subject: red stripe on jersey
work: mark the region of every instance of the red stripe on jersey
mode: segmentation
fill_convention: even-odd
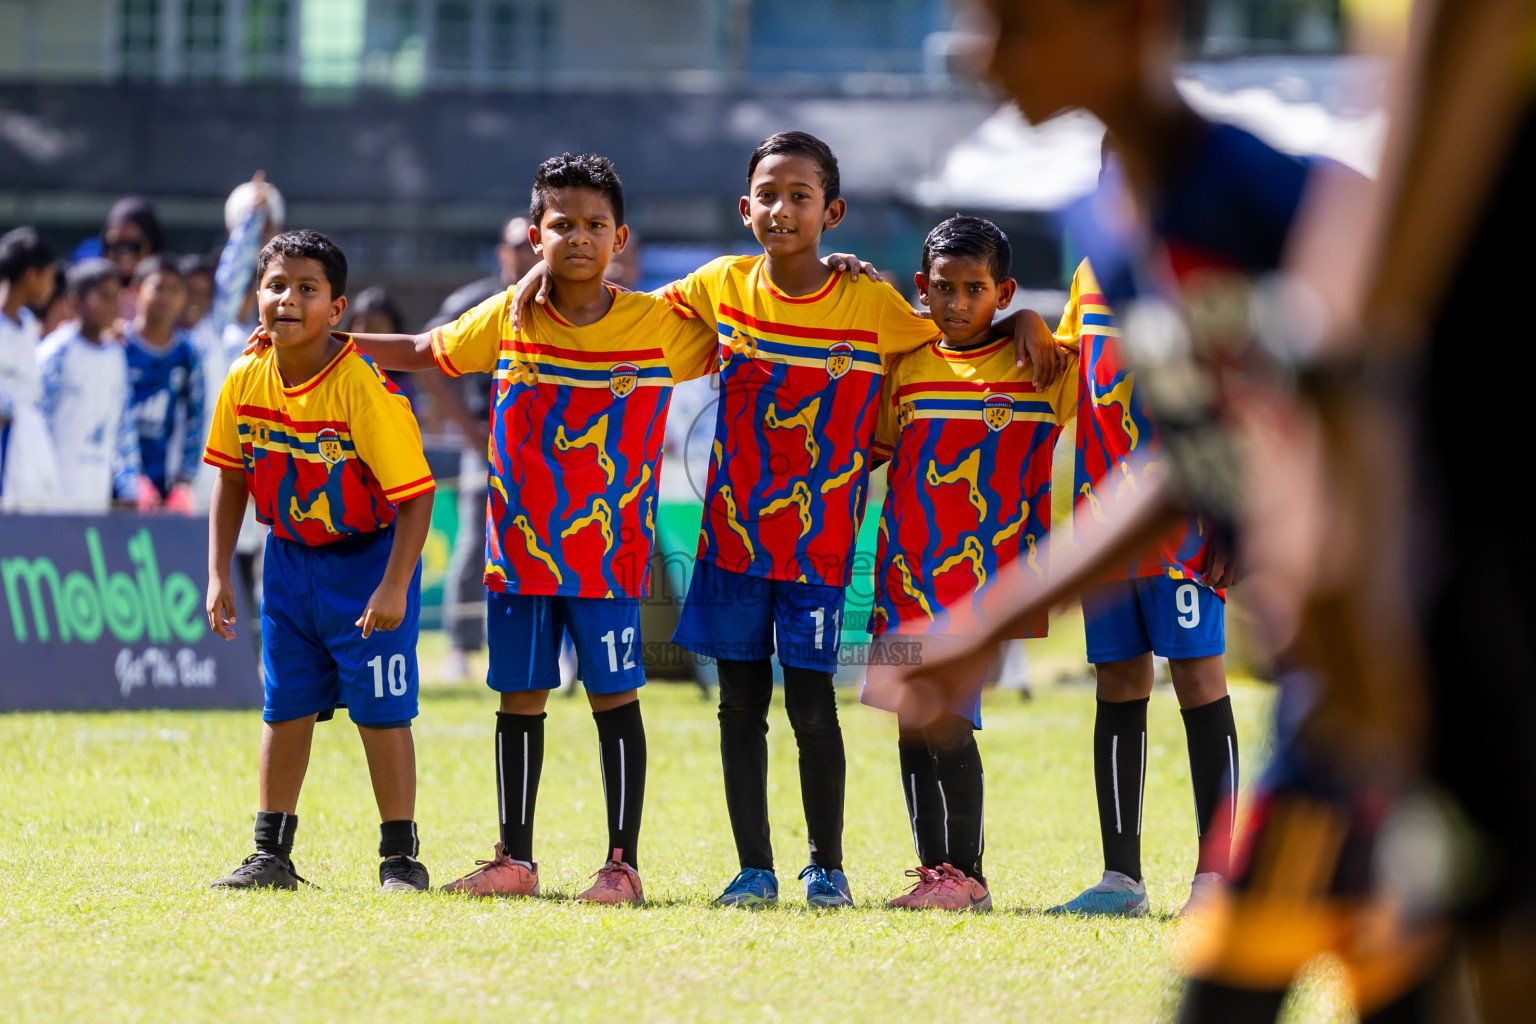
[[[797,297],[788,296],[774,286],[770,278],[765,274],[763,280],[769,292],[776,298],[784,302],[800,304],[811,303],[819,300],[830,293],[842,276],[842,271],[835,271],[821,289],[809,295]]]
[[[565,348],[546,344],[521,343],[516,347],[519,352],[541,354],[574,361],[598,363],[608,363],[627,360],[653,360],[666,358],[662,349],[618,349],[595,351]]]
[[[898,395],[914,392],[948,392],[977,393],[984,392],[1014,394],[1030,394],[1039,393],[1034,383],[1023,382],[941,381],[943,382],[925,382],[902,385],[898,390]]]
[[[784,336],[823,340],[856,340],[874,344],[878,342],[878,332],[853,329],[840,330],[803,327],[760,320],[721,302],[719,308],[720,313],[750,328]]]
[[[306,420],[293,420],[280,412],[253,405],[236,405],[237,415],[260,418],[282,423],[296,430],[305,432],[328,428],[351,432],[346,421]]]
[[[417,488],[424,484],[432,484],[433,478],[429,475],[406,484],[395,487],[384,492],[386,498],[393,500],[395,495]]]
[[[440,328],[436,328],[431,333],[430,347],[435,362],[440,370],[450,377],[456,377],[462,375],[462,371],[453,365],[447,355],[443,350],[441,343],[442,337]]]
[[[967,360],[987,356],[997,351],[1013,340],[1005,337],[983,347],[963,350],[948,349],[935,342],[931,343],[931,348],[935,354],[947,360]]]

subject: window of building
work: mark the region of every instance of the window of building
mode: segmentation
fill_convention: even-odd
[[[246,65],[246,76],[251,79],[262,80],[284,77],[288,70],[291,36],[292,6],[290,0],[246,0],[243,39],[243,47]]]
[[[470,71],[472,66],[472,48],[474,20],[471,4],[465,0],[439,0],[436,7],[433,44],[434,70],[456,77]]]
[[[122,0],[120,11],[120,27],[119,48],[123,77],[133,80],[150,80],[158,76],[160,65],[159,56],[161,11],[159,0]]]
[[[183,66],[187,77],[196,80],[207,80],[222,77],[225,65],[224,52],[226,10],[223,0],[182,0],[182,27]]]

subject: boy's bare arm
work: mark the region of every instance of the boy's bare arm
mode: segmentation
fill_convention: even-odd
[[[229,570],[248,499],[247,485],[244,471],[221,469],[213,487],[209,519],[209,578],[206,607],[210,628],[224,639],[233,639],[236,614]]]
[[[429,492],[399,503],[395,520],[393,545],[383,578],[370,598],[367,606],[355,624],[361,627],[363,636],[368,638],[374,630],[394,630],[404,621],[407,608],[408,591],[430,527],[433,493]]]
[[[430,332],[418,335],[348,334],[359,350],[373,359],[385,370],[412,372],[436,368],[436,362],[432,352]],[[261,352],[272,343],[264,328],[257,327],[248,339],[243,352],[248,355]]]

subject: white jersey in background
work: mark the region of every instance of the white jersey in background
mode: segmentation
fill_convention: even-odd
[[[52,507],[57,498],[58,484],[53,447],[47,426],[39,407],[40,383],[36,360],[40,331],[37,320],[27,308],[19,311],[19,322],[0,312],[0,509],[39,511]]]
[[[113,494],[113,454],[119,444],[135,443],[133,423],[123,415],[129,395],[125,354],[120,343],[91,343],[80,332],[77,325],[71,322],[51,333],[38,350],[37,363],[41,380],[40,407],[48,425],[58,460],[59,494],[58,507],[69,511],[103,513],[109,510]]]

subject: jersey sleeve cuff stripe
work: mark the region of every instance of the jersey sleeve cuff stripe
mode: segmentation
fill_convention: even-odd
[[[700,319],[698,313],[694,311],[690,305],[683,301],[673,288],[669,287],[663,291],[663,297],[671,307],[674,313],[686,320]]]
[[[435,490],[435,484],[431,475],[384,491],[387,500],[394,502]]]
[[[456,377],[463,374],[451,362],[445,352],[443,351],[441,329],[437,328],[431,332],[431,350],[435,363],[442,372],[451,377]]]
[[[226,455],[211,448],[206,448],[203,457],[204,462],[217,468],[222,468],[234,470],[241,470],[245,469],[243,459]]]

